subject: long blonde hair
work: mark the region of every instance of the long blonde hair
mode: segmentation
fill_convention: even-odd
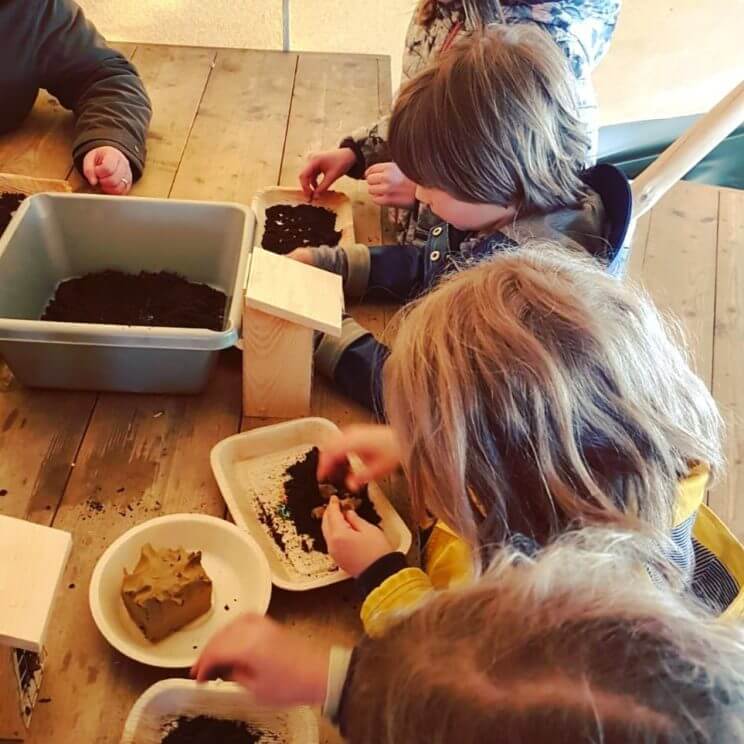
[[[580,177],[590,146],[585,127],[578,117],[573,76],[560,49],[546,32],[532,24],[496,25],[460,40],[438,57],[435,63],[400,88],[390,120],[388,138],[392,159],[410,180],[425,187],[437,188],[464,202],[518,206],[522,214],[576,207],[585,191]]]
[[[489,550],[519,532],[544,545],[567,529],[595,523],[670,529],[678,481],[696,461],[706,463],[716,472],[721,466],[722,423],[715,404],[701,379],[692,371],[675,325],[665,321],[642,291],[609,276],[591,260],[544,242],[495,256],[442,282],[434,291],[406,309],[384,371],[386,412],[404,447],[403,461],[416,514],[422,517],[427,510],[444,521],[473,546]]]
[[[744,630],[715,620],[682,595],[657,591],[637,567],[659,560],[650,544],[631,534],[591,529],[565,536],[532,559],[508,549],[501,552],[482,580],[463,589],[437,593],[415,612],[390,625],[381,637],[364,639],[358,647],[342,710],[342,731],[350,744],[460,744],[546,742],[621,744],[741,744],[744,740]]]

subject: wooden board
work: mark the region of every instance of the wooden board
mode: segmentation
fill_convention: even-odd
[[[308,416],[310,410],[312,374],[313,333],[311,329],[255,309],[246,304],[243,320],[243,413],[247,416],[288,418]]]
[[[169,674],[127,661],[114,652],[95,629],[87,605],[87,587],[94,564],[107,545],[130,526],[161,514],[192,511],[217,515],[224,515],[224,505],[209,468],[209,453],[214,443],[238,431],[241,414],[241,359],[237,350],[223,353],[205,392],[197,396],[134,396],[101,394],[54,524],[72,529],[77,542],[63,582],[76,588],[66,591],[48,641],[49,657],[44,694],[53,700],[36,711],[29,744],[46,744],[62,732],[75,732],[76,739],[104,744],[117,743],[124,720],[134,699],[151,683]],[[172,196],[222,200],[244,188],[246,201],[265,183],[273,167],[273,180],[278,179],[279,157],[272,166],[267,154],[257,167],[257,153],[265,153],[276,139],[281,152],[297,57],[236,51],[218,54],[171,190]],[[258,91],[271,91],[264,99]]]
[[[712,391],[726,422],[726,475],[710,494],[710,504],[737,536],[744,541],[744,413],[744,386],[742,382],[742,371],[744,367],[744,191],[720,191],[720,214],[718,226],[718,263],[716,301],[716,310]]]
[[[54,599],[62,572],[69,556],[72,541],[69,533],[17,519],[0,516],[0,647],[20,648],[38,653],[42,651]]]
[[[132,194],[138,196],[164,197],[170,193],[216,54],[211,50],[145,45],[140,45],[137,49],[135,61],[151,99],[153,114],[147,140],[146,168],[141,179],[133,186]]]
[[[716,262],[716,241],[718,210],[718,194],[716,190],[697,184],[680,182],[658,203],[652,213],[642,274],[642,280],[659,306],[672,312],[683,321],[697,371],[709,386],[712,378],[713,340],[713,322],[715,306]]]
[[[68,192],[72,190],[68,181],[59,179],[43,179],[9,173],[0,173],[0,193],[20,193],[28,196],[39,193],[48,192]]]
[[[171,194],[174,198],[236,201],[249,206],[254,194],[267,186],[277,184],[294,82],[297,54],[229,50],[219,52],[190,135]]]
[[[340,336],[343,305],[343,292],[341,276],[256,247],[252,253],[246,288],[245,301],[247,306],[313,330],[319,330],[334,336]]]

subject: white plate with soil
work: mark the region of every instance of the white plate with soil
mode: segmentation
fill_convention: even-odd
[[[286,468],[314,447],[320,447],[340,430],[330,420],[319,418],[306,418],[261,428],[229,437],[216,445],[211,451],[211,465],[224,499],[236,524],[250,532],[266,555],[274,585],[284,589],[298,591],[313,589],[346,580],[349,576],[337,566],[327,554],[315,549],[314,543],[294,528],[285,528],[290,516],[283,512],[284,483],[286,479]],[[369,499],[380,518],[380,525],[394,549],[406,553],[411,546],[411,532],[376,483],[369,483]],[[282,523],[276,520],[277,513],[282,517]]]
[[[214,633],[239,614],[246,612],[265,614],[269,604],[271,589],[269,566],[262,550],[251,536],[223,519],[200,514],[175,514],[152,519],[128,531],[112,543],[99,560],[93,572],[89,592],[89,600],[93,618],[101,633],[111,645],[127,657],[148,665],[166,668],[188,668],[195,662],[204,646]],[[189,551],[201,551],[203,568],[212,581],[212,604],[208,612],[157,643],[150,642],[130,617],[121,597],[122,581],[125,569],[131,572],[137,564],[142,548],[148,543],[157,548],[183,548]]]
[[[318,744],[318,724],[315,716],[309,708],[303,707],[282,711],[257,706],[242,688],[235,684],[227,682],[212,682],[198,685],[191,680],[169,679],[157,683],[144,692],[132,708],[126,722],[120,744],[161,744],[175,727],[179,718],[193,719],[201,716],[245,723],[259,735],[255,744]]]

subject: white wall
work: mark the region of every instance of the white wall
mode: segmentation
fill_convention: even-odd
[[[280,49],[282,45],[282,0],[77,0],[105,37],[113,40],[200,46],[212,46]]]
[[[624,0],[620,21],[611,50],[596,75],[603,124],[700,112],[708,108],[744,77],[744,58],[737,33],[744,17],[744,0],[717,0],[713,3],[696,0]],[[112,40],[194,45],[281,49],[282,43],[282,0],[78,0],[105,35]],[[383,53],[391,56],[393,87],[397,87],[405,29],[418,0],[290,0],[290,48],[301,50]]]

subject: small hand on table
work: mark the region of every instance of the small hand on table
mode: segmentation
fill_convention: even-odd
[[[83,172],[90,185],[94,186],[98,185],[103,193],[114,195],[127,195],[131,189],[133,177],[129,160],[123,153],[114,147],[106,145],[90,150],[85,156],[83,162]]]

